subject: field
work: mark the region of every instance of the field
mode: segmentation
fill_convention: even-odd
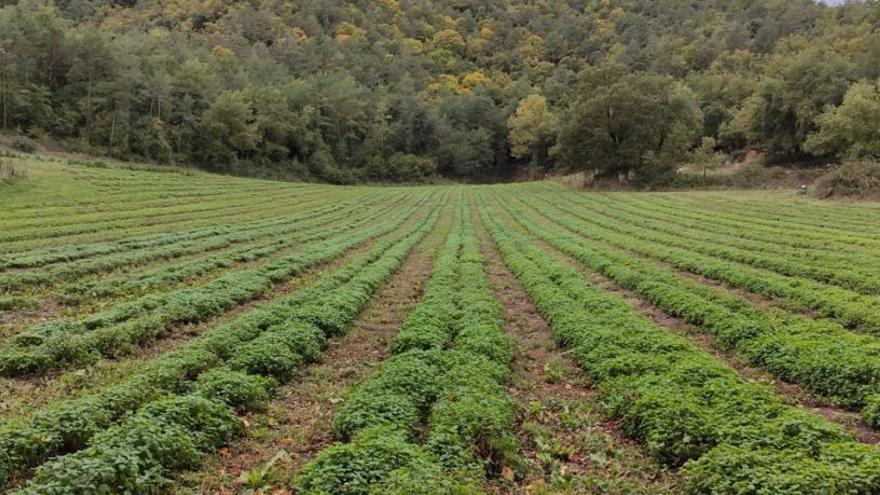
[[[550,182],[497,186],[345,187],[250,180],[189,171],[34,157],[15,159],[27,176],[0,186],[0,491],[27,494],[195,493],[336,494],[660,494],[880,494],[880,204],[822,202],[787,191],[654,193],[586,193]]]

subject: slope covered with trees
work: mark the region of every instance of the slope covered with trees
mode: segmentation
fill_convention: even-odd
[[[880,5],[873,1],[829,7],[806,0],[593,0],[581,1],[517,0],[318,0],[233,2],[228,0],[2,0],[0,10],[0,125],[5,131],[58,142],[68,149],[168,163],[191,162],[210,168],[257,174],[280,173],[346,183],[365,179],[414,180],[433,173],[480,179],[527,166],[535,168],[599,169],[603,174],[654,177],[667,171],[710,136],[722,152],[757,146],[777,160],[876,158],[880,153],[877,126],[864,125],[880,114]]]

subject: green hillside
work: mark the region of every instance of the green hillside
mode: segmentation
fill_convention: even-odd
[[[510,176],[524,169],[596,169],[609,177],[627,173],[646,182],[661,180],[696,147],[727,153],[750,148],[765,150],[772,161],[801,162],[876,158],[880,153],[876,122],[880,107],[876,78],[880,75],[880,5],[871,0],[832,8],[806,0],[604,0],[564,1],[460,0],[298,1],[136,0],[4,0],[0,9],[0,129],[68,149],[123,158],[187,164],[251,175],[313,177],[332,182],[375,180],[416,180],[435,174],[479,180]]]

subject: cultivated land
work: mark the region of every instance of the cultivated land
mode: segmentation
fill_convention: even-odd
[[[160,170],[43,158],[16,158],[27,178],[0,186],[0,477],[3,493],[48,494],[145,493],[459,494],[639,493],[792,494],[880,493],[880,206],[872,203],[819,202],[790,192],[584,193],[550,183],[497,186],[397,187],[341,187],[248,180],[180,170]]]

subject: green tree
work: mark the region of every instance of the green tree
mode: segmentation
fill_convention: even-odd
[[[702,126],[702,116],[693,93],[671,78],[644,73],[631,73],[620,66],[605,66],[589,69],[585,72],[574,103],[562,122],[555,154],[562,166],[570,170],[596,170],[600,175],[624,177],[633,174],[645,177],[672,170],[676,162],[684,158]]]
[[[259,130],[256,125],[250,95],[243,91],[225,91],[220,94],[202,116],[202,122],[208,146],[204,151],[206,161],[217,166],[231,160],[244,157],[246,153],[255,150],[259,139]]]
[[[713,137],[708,136],[702,138],[700,146],[691,151],[690,156],[690,163],[701,168],[703,177],[706,178],[709,170],[714,170],[724,163],[725,159],[725,155],[716,151],[717,142]]]
[[[751,141],[762,146],[776,158],[792,159],[801,157],[804,153],[803,145],[808,135],[816,129],[816,119],[828,105],[839,105],[849,85],[852,64],[839,55],[823,47],[806,45],[804,40],[792,41],[794,54],[784,53],[777,55],[769,65],[767,71],[773,75],[762,82],[754,95],[747,99],[737,119],[740,126]]]
[[[805,148],[808,152],[818,155],[833,155],[846,159],[880,159],[880,81],[872,82],[864,81],[855,84],[848,90],[841,105],[828,110],[816,119],[819,130],[809,136],[805,143]]]
[[[550,164],[549,150],[553,146],[557,129],[556,117],[549,110],[546,98],[538,94],[532,94],[520,101],[514,114],[508,120],[509,138],[512,155],[517,158],[528,158],[533,167],[546,167]]]

